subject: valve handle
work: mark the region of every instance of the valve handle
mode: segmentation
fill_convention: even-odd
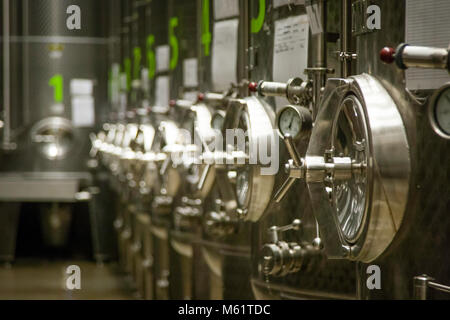
[[[202,173],[200,177],[199,182],[197,186],[197,190],[200,191],[201,191],[204,189],[206,181],[207,181],[207,177],[208,177],[211,171],[211,165],[209,164],[207,164]]]
[[[274,197],[274,201],[277,203],[279,203],[283,200],[287,193],[296,181],[296,179],[291,177],[289,177],[283,184]]]
[[[255,82],[249,82],[248,88],[250,92],[258,92],[259,95],[263,97],[285,97],[290,103],[295,104],[299,104],[310,98],[311,93],[310,82],[304,82],[300,77],[289,79],[286,83],[280,82],[274,82],[266,81],[262,80],[257,83]]]
[[[289,154],[291,156],[294,166],[298,168],[302,167],[302,161],[300,156],[297,151],[291,135],[287,133],[284,137],[284,141]],[[276,203],[280,203],[294,184],[297,179],[290,176],[283,184],[280,188],[275,195],[274,200]]]
[[[449,52],[450,44],[448,48],[440,48],[421,46],[415,46],[407,44],[401,44],[395,49],[388,47],[384,47],[380,52],[380,59],[385,63],[390,64],[395,61],[398,68],[403,69],[413,68],[436,69],[446,69],[450,72]]]
[[[284,141],[287,148],[288,152],[291,157],[293,161],[295,166],[300,167],[302,163],[301,162],[301,158],[297,151],[297,150],[293,141],[293,139],[291,135],[290,134],[286,134],[284,137]]]
[[[278,243],[279,239],[279,233],[288,231],[293,230],[297,231],[301,230],[302,226],[302,221],[299,219],[294,219],[291,224],[279,227],[278,226],[274,226],[270,227],[268,231],[271,242],[275,244]]]

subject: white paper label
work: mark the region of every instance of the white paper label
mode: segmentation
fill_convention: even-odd
[[[185,59],[183,62],[183,83],[185,87],[197,87],[198,85],[198,62],[196,58],[191,58],[189,59]]]
[[[450,4],[450,0],[406,0],[406,43],[411,45],[426,46],[442,48],[447,48],[450,42],[450,26],[449,22]],[[406,69],[406,87],[412,90],[425,89],[436,89],[450,80],[449,73],[445,70],[431,70],[416,68]]]
[[[161,72],[169,70],[170,54],[170,49],[169,45],[164,45],[156,47],[156,70],[157,72]]]
[[[300,77],[304,79],[304,71],[308,65],[308,47],[309,25],[307,15],[300,15],[287,18],[275,22],[275,27],[273,61],[273,80],[279,82],[286,82],[291,78],[296,77]],[[277,106],[281,106],[287,103],[286,98],[276,98]]]
[[[215,91],[223,91],[228,89],[231,83],[237,83],[237,62],[238,40],[238,35],[239,19],[233,19],[214,23],[214,35],[212,51],[212,77],[213,87]]]
[[[94,98],[91,96],[75,96],[71,98],[72,108],[72,122],[75,127],[92,127],[95,123],[95,117]]]
[[[93,93],[93,87],[94,85],[92,80],[88,79],[72,79],[70,83],[70,89],[71,95],[92,95]]]
[[[311,29],[311,33],[314,35],[324,32],[323,31],[321,16],[317,3],[312,5],[310,5],[306,6],[306,10],[308,17]]]
[[[225,19],[226,18],[235,17],[239,15],[239,1],[237,0],[214,0],[214,12],[215,20]]]
[[[158,109],[167,109],[169,105],[169,100],[170,94],[169,90],[170,86],[170,80],[169,76],[160,76],[156,78],[155,87],[155,107]]]

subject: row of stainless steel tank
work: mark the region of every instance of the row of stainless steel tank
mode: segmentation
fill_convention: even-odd
[[[447,287],[437,285],[428,275],[449,284],[449,173],[450,101],[448,97],[448,29],[445,22],[450,10],[447,1],[328,0],[284,1],[209,1],[122,1],[120,54],[113,55],[110,81],[112,114],[102,131],[92,136],[93,153],[109,173],[117,194],[116,227],[121,267],[131,274],[142,297],[148,299],[334,298],[355,299],[428,297],[427,288],[436,288],[435,297],[442,297]]]

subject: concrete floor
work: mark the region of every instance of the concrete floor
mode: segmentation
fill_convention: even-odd
[[[9,266],[0,266],[0,300],[10,299],[28,300],[32,299],[43,300],[89,300],[93,299],[98,300],[126,300],[136,298],[132,285],[131,280],[119,272],[116,264],[112,264],[98,265],[94,262],[84,261],[68,261],[24,260],[22,259]],[[66,268],[71,265],[79,265],[81,272],[81,289],[71,291],[66,288],[66,278],[67,280]]]

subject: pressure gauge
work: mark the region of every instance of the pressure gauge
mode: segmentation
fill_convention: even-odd
[[[216,111],[212,117],[211,121],[211,125],[213,129],[218,130],[222,130],[224,122],[225,116],[224,112],[222,111]]]
[[[311,112],[307,108],[300,106],[288,105],[279,111],[277,116],[276,123],[278,130],[279,134],[283,137],[288,134],[294,139],[298,139],[309,134],[311,130],[312,126],[312,121]]]
[[[435,92],[431,99],[429,109],[429,117],[432,127],[437,134],[442,137],[446,139],[450,139],[450,83],[448,83]]]

